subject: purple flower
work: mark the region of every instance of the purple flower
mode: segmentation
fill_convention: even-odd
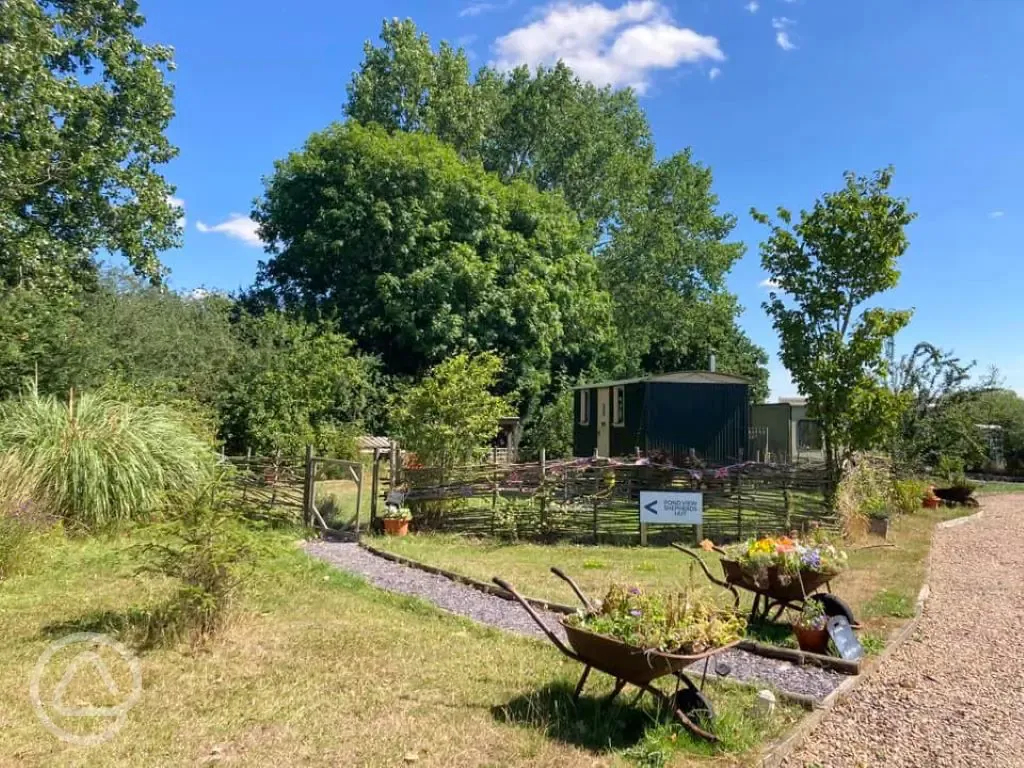
[[[629,588],[629,593],[635,595],[640,595],[641,593],[640,589],[639,588],[634,586]]]
[[[629,611],[630,615],[636,618],[642,617],[642,613],[643,612],[638,609],[633,609]]]
[[[821,558],[820,553],[816,550],[809,550],[802,555],[801,560],[802,564],[814,568],[820,567],[821,563]]]

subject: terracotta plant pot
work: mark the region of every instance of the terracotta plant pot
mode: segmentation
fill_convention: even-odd
[[[923,504],[924,508],[931,509],[936,509],[940,506],[941,500],[937,497],[925,497],[923,500]]]
[[[887,538],[890,520],[887,518],[869,518],[869,530],[872,534]]]
[[[829,635],[827,629],[815,629],[802,627],[794,624],[792,628],[797,639],[800,649],[807,652],[822,654],[826,653],[829,640]]]
[[[409,520],[385,518],[383,521],[385,533],[390,536],[405,536],[408,534],[409,524]]]

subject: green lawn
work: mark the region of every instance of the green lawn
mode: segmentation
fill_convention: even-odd
[[[1009,494],[1024,494],[1024,482],[1009,482],[989,481],[985,482],[977,481],[971,481],[977,483],[976,495]]]
[[[562,544],[507,544],[490,539],[445,535],[420,534],[397,538],[379,536],[368,540],[372,545],[426,563],[484,581],[500,575],[526,595],[571,605],[579,605],[568,586],[549,572],[550,566],[558,566],[575,580],[588,595],[600,598],[612,583],[630,583],[656,589],[676,589],[689,583],[710,585],[698,566],[684,555],[669,547],[627,547]],[[905,620],[907,602],[912,608],[924,578],[926,559],[935,523],[972,511],[951,509],[924,510],[893,522],[889,540],[896,547],[876,547],[880,540],[869,537],[850,546],[850,569],[832,584],[837,594],[849,603],[867,632],[883,636]],[[722,576],[717,554],[703,553],[714,575]],[[750,604],[750,593],[743,593],[745,606]],[[723,590],[722,599],[732,599]]]
[[[131,766],[229,765],[384,766],[511,766],[724,765],[747,761],[753,749],[786,728],[800,713],[786,706],[768,727],[747,718],[752,691],[713,683],[710,695],[720,713],[721,748],[694,741],[677,727],[658,725],[652,711],[601,707],[596,698],[610,690],[610,680],[595,674],[578,711],[569,698],[580,668],[544,642],[512,636],[448,615],[422,602],[389,595],[309,558],[281,534],[265,534],[273,545],[263,557],[234,624],[208,648],[193,651],[181,645],[140,651],[143,695],[118,734],[108,743],[86,748],[64,745],[41,726],[30,702],[28,680],[37,660],[49,643],[73,630],[99,630],[121,624],[126,613],[158,604],[174,586],[164,580],[136,574],[125,549],[141,540],[138,532],[113,539],[72,541],[50,535],[27,573],[0,584],[0,687],[6,694],[0,713],[0,753],[18,765]],[[89,703],[100,682],[88,680],[68,693]]]

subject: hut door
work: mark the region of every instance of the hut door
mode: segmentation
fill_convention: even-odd
[[[610,388],[600,388],[597,392],[597,446],[598,454],[602,457],[608,457],[610,449]]]

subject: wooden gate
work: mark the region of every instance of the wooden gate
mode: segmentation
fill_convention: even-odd
[[[357,536],[364,524],[364,476],[362,463],[313,456],[311,450],[307,450],[306,465],[306,481],[303,495],[305,514],[307,524],[325,531],[335,533],[353,533]]]

